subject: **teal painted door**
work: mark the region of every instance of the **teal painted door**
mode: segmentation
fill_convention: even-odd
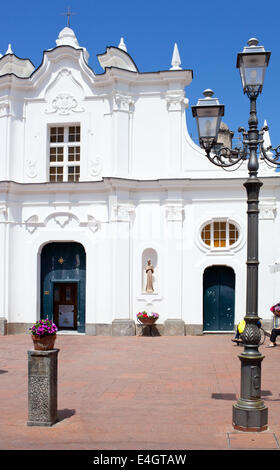
[[[50,243],[43,247],[41,255],[41,318],[47,318],[59,322],[57,317],[59,310],[64,320],[60,322],[63,330],[67,321],[73,323],[72,329],[76,329],[80,332],[85,332],[85,294],[86,272],[86,256],[84,248],[81,244],[73,242],[58,242],[56,243]],[[73,306],[71,311],[71,305]]]
[[[230,331],[234,330],[234,316],[235,294],[235,274],[232,268],[224,266],[211,266],[205,270],[203,280],[203,331]]]

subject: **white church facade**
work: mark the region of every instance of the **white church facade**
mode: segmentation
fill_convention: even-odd
[[[227,172],[211,164],[189,135],[187,127],[188,119],[192,119],[186,91],[193,78],[192,71],[181,68],[176,47],[170,70],[156,72],[140,72],[122,40],[118,47],[110,47],[97,57],[105,72],[96,75],[88,64],[88,51],[80,47],[73,30],[67,27],[61,31],[54,48],[44,52],[41,65],[36,69],[28,59],[19,59],[10,48],[0,59],[0,320],[2,334],[24,333],[38,319],[47,317],[53,319],[60,330],[95,335],[134,335],[138,333],[136,314],[140,311],[158,312],[158,333],[168,335],[183,335],[233,331],[236,324],[245,316],[246,294],[247,209],[244,182],[248,176],[246,164],[234,172]],[[279,299],[280,275],[280,250],[278,240],[280,229],[279,202],[280,198],[278,173],[261,161],[259,175],[264,183],[260,193],[259,250],[259,315],[268,326],[273,319],[269,307]],[[151,284],[147,290],[147,260],[153,265]]]

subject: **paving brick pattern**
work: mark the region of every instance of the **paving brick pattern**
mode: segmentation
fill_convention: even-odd
[[[57,450],[111,450],[161,450],[191,449],[195,450],[264,449],[278,450],[280,440],[280,379],[279,375],[280,347],[270,349],[260,348],[265,356],[262,366],[262,398],[268,406],[269,429],[261,433],[246,433],[235,431],[232,427],[232,406],[238,398],[240,387],[240,361],[237,356],[244,349],[234,345],[229,335],[208,335],[201,336],[169,337],[104,337],[59,335],[55,346],[60,350],[58,356],[58,422],[50,428],[30,427],[26,425],[28,417],[28,400],[27,351],[33,347],[29,335],[0,336],[0,449],[13,450],[28,449]]]

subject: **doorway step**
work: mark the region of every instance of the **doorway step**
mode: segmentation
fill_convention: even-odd
[[[73,330],[59,330],[58,332],[57,330],[57,335],[85,335],[85,333],[83,333]]]

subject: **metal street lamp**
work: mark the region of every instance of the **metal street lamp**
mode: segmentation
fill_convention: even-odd
[[[210,152],[213,146],[216,141],[220,126],[221,118],[224,114],[224,106],[220,104],[217,98],[213,98],[214,91],[208,89],[203,92],[205,99],[199,99],[197,105],[192,107],[193,115],[196,119],[200,141],[201,145],[205,150]]]
[[[263,127],[259,132],[256,108],[256,101],[259,94],[262,90],[266,68],[270,57],[270,52],[265,51],[264,47],[258,45],[258,40],[254,38],[248,41],[248,45],[237,57],[237,66],[240,72],[243,89],[250,99],[250,115],[248,123],[249,127],[248,133],[243,127],[237,130],[243,134],[242,148],[233,149],[225,147],[220,148],[216,153],[212,154],[211,151],[217,142],[220,120],[224,112],[224,106],[214,99],[212,90],[205,90],[204,94],[205,98],[198,100],[197,105],[192,107],[192,112],[197,121],[200,145],[204,148],[207,158],[214,164],[223,168],[234,167],[245,160],[248,161],[248,170],[249,176],[244,185],[247,192],[247,273],[245,329],[242,335],[244,350],[239,356],[241,363],[241,390],[240,397],[233,407],[233,428],[245,431],[262,431],[267,429],[268,417],[268,410],[261,398],[261,363],[264,357],[258,350],[260,334],[257,324],[258,320],[258,227],[259,205],[259,193],[262,182],[258,179],[259,157],[273,165],[280,166],[280,147],[265,149],[263,145],[263,134],[269,128]],[[275,157],[271,154],[268,150],[275,152]]]

